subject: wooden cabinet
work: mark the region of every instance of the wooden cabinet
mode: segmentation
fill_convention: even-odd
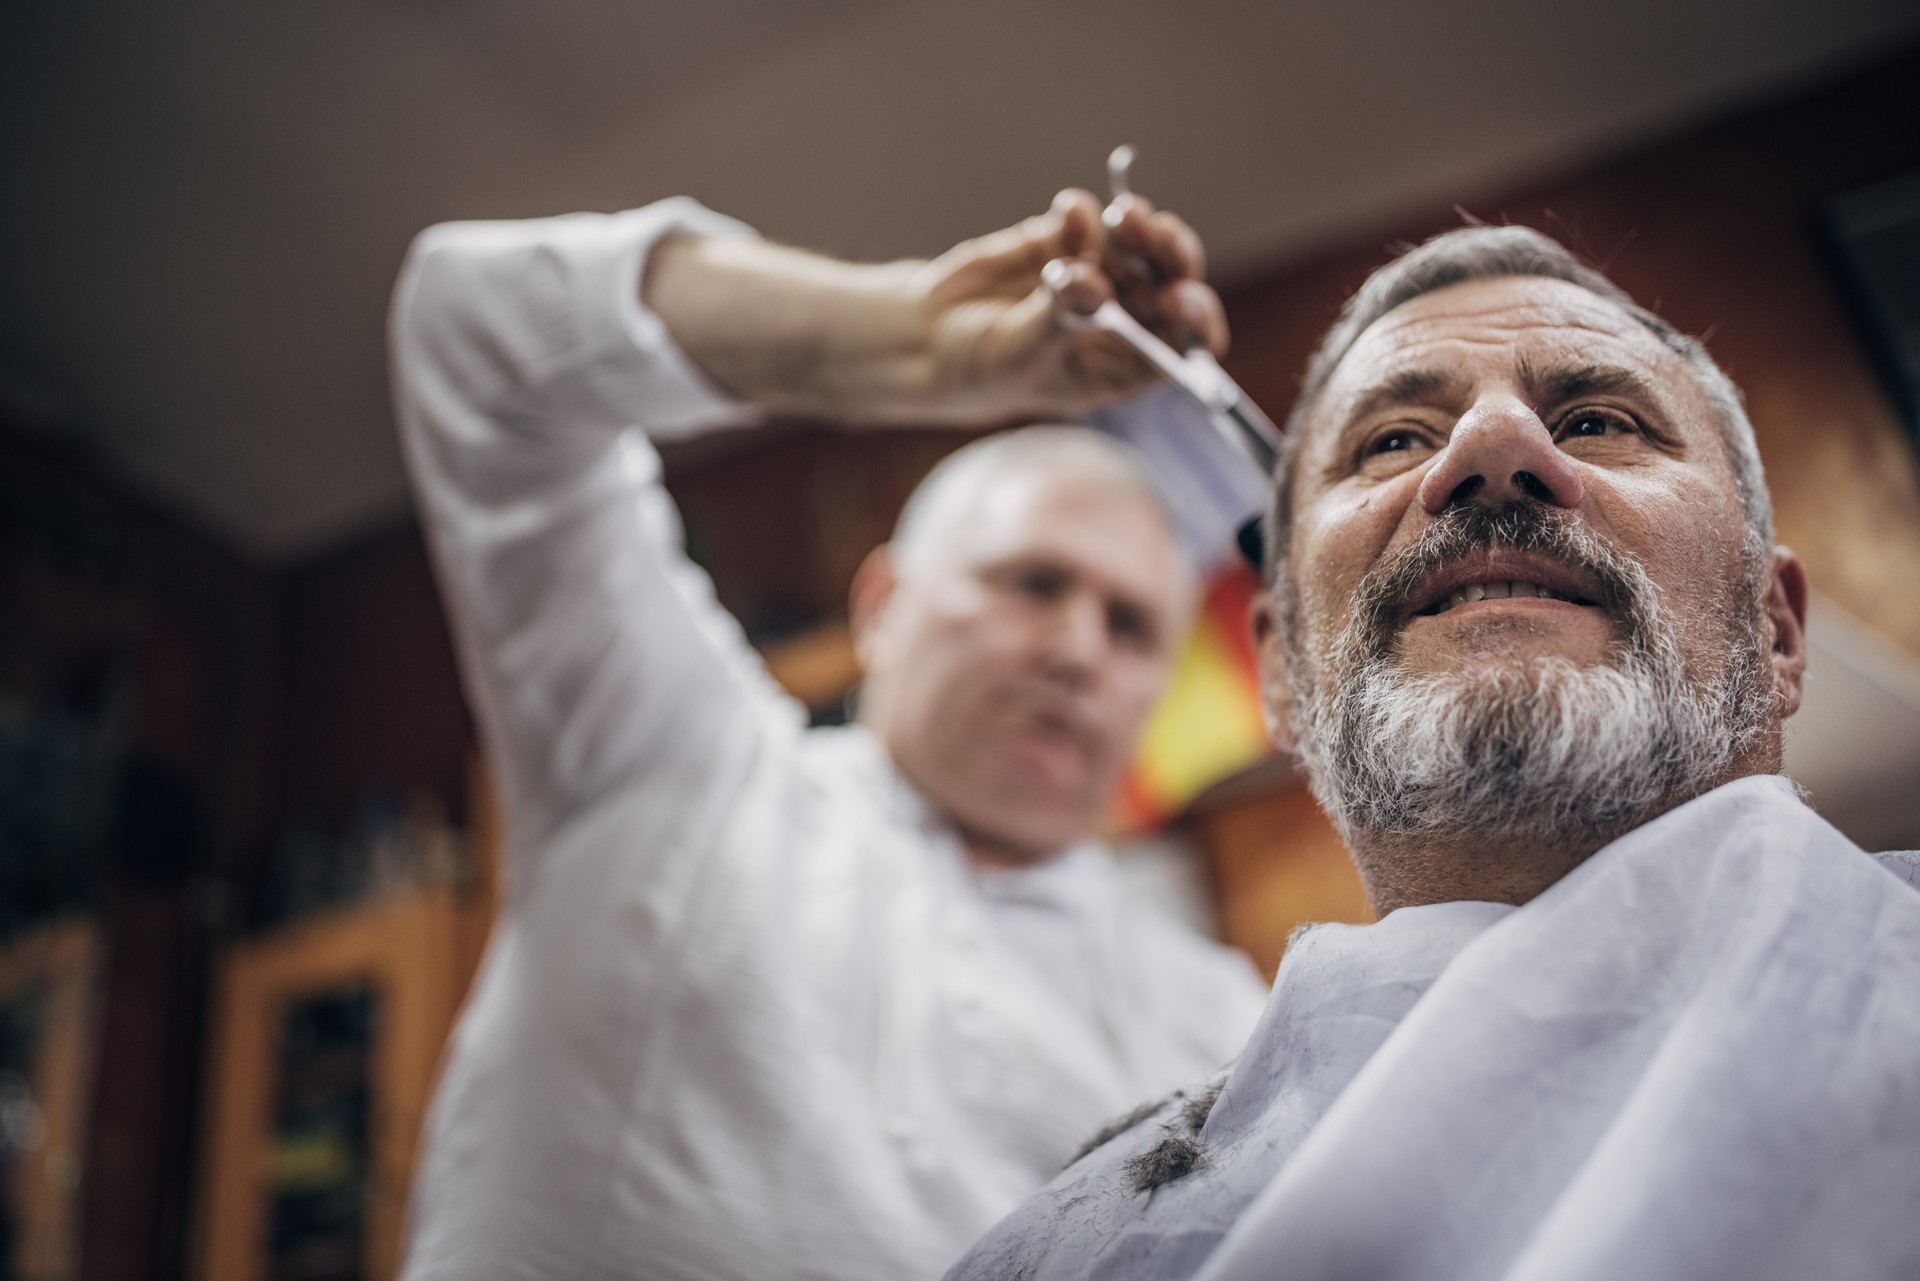
[[[208,1281],[321,1281],[393,1277],[398,1273],[410,1180],[443,1049],[479,960],[498,903],[498,831],[490,790],[476,773],[473,845],[476,883],[461,891],[422,892],[316,915],[291,927],[233,945],[218,970],[198,1232],[199,1274]]]
[[[467,905],[448,894],[375,905],[313,919],[277,935],[236,946],[224,966],[217,998],[219,1014],[205,1193],[203,1275],[210,1281],[259,1281],[270,1276],[390,1277],[396,1274],[410,1172],[439,1057],[467,983],[461,942]],[[344,1001],[365,1004],[361,1078],[337,1083],[342,1093],[362,1092],[364,1133],[303,1135],[296,1131],[305,1083],[289,1080],[289,1071],[309,1065],[288,1044],[299,1024]],[[275,1227],[294,1189],[311,1186],[314,1172],[299,1169],[298,1143],[334,1145],[339,1177],[356,1185],[360,1201],[346,1221],[359,1226],[358,1240],[335,1244],[327,1257],[338,1264],[300,1263],[276,1242]],[[355,1045],[321,1046],[321,1053],[351,1059]]]
[[[100,932],[92,922],[75,919],[39,927],[9,939],[0,950],[0,1175],[3,1179],[0,1242],[9,1252],[0,1262],[0,1275],[35,1281],[63,1281],[78,1275],[81,1179],[90,1083],[96,1054]]]

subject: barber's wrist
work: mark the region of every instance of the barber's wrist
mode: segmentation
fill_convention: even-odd
[[[656,245],[642,286],[644,301],[658,314],[686,354],[729,396],[775,414],[815,415],[855,420],[910,415],[932,400],[931,325],[922,263],[852,264],[753,241],[675,237]]]
[[[766,405],[777,411],[834,417],[854,421],[908,416],[932,410],[937,392],[931,356],[932,325],[920,262],[910,260],[884,264],[855,264],[813,257],[806,290],[795,295],[797,328],[791,348],[792,362],[762,393],[781,402]]]

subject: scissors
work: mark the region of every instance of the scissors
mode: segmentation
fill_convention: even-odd
[[[1152,333],[1116,300],[1107,300],[1091,314],[1063,313],[1063,322],[1074,328],[1103,330],[1119,337],[1177,386],[1193,397],[1206,412],[1215,429],[1258,469],[1263,479],[1271,477],[1277,458],[1281,435],[1275,426],[1202,345],[1181,353]],[[1111,200],[1130,194],[1129,174],[1135,151],[1131,146],[1116,147],[1107,160]],[[1159,283],[1162,275],[1150,261],[1122,249],[1121,258],[1124,269],[1146,283]],[[1043,282],[1056,292],[1065,284],[1066,264],[1055,261],[1043,274]],[[1110,203],[1107,215],[1114,217],[1114,206]]]

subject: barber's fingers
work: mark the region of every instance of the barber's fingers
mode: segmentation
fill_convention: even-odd
[[[1098,257],[1105,240],[1099,202],[1089,191],[1069,187],[1056,193],[1046,217],[1058,221],[1059,250],[1055,257]]]
[[[1032,382],[1045,396],[1062,398],[1061,403],[1083,403],[1087,395],[1100,397],[1149,385],[1158,374],[1126,341],[1105,330],[1073,324],[1072,317],[1090,315],[1113,296],[1112,283],[1096,265],[1077,258],[1053,259],[1043,271],[1043,285],[1013,305],[998,309],[974,340],[970,362],[976,368]],[[988,313],[965,309],[983,317]]]
[[[1014,379],[1069,404],[1091,394],[1103,397],[1150,384],[1157,376],[1151,365],[1115,334],[1073,323],[1116,297],[1145,322],[1182,346],[1197,337],[1215,350],[1224,349],[1225,321],[1216,296],[1192,274],[1205,266],[1197,236],[1177,216],[1157,214],[1145,200],[1131,201],[1113,220],[1132,251],[1154,264],[1152,284],[1120,271],[1112,232],[1095,197],[1084,190],[1060,191],[1046,213],[959,245],[928,265],[936,342],[949,356],[956,381]]]
[[[1112,336],[1073,325],[1071,317],[1089,315],[1114,296],[1112,282],[1094,265],[1078,258],[1051,259],[1041,271],[1042,284],[996,317],[986,336],[991,348],[980,355],[987,368],[1019,364],[1063,342],[1075,346],[1103,346],[1101,340]]]
[[[1060,257],[1048,262],[1042,272],[1042,281],[1054,304],[1060,311],[1087,316],[1116,295],[1113,282],[1096,264],[1078,258]]]
[[[1224,310],[1217,294],[1209,287],[1195,280],[1174,281],[1161,289],[1161,310],[1172,318],[1170,327],[1200,340],[1216,355],[1225,355],[1228,339],[1228,328]],[[1062,313],[1088,316],[1116,294],[1112,281],[1104,272],[1084,260],[1055,259],[1042,270],[1043,285],[1051,292],[1056,316]]]
[[[1144,258],[1166,279],[1203,279],[1206,271],[1206,257],[1203,243],[1197,233],[1178,215],[1154,208],[1149,199],[1130,192],[1117,198],[1104,211],[1102,223],[1117,247]]]
[[[1201,281],[1189,279],[1173,282],[1162,291],[1162,305],[1173,319],[1173,326],[1193,336],[1217,358],[1227,354],[1230,339],[1229,328],[1223,304],[1216,291]]]
[[[1056,195],[1049,209],[1004,229],[959,244],[938,260],[958,293],[1027,292],[1047,262],[1060,258],[1097,257],[1106,240],[1098,202],[1088,191],[1067,188]]]
[[[1130,193],[1117,198],[1103,213],[1103,225],[1110,237],[1105,263],[1114,275],[1122,304],[1179,347],[1201,343],[1216,355],[1224,355],[1229,340],[1224,310],[1216,293],[1204,283],[1206,260],[1204,245],[1196,232],[1180,216],[1154,208],[1146,198]]]

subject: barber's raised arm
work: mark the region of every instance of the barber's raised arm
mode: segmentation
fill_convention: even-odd
[[[662,238],[682,233],[749,238],[751,231],[685,200],[616,215],[444,224],[418,236],[396,288],[390,326],[393,382],[405,450],[487,754],[504,792],[518,856],[601,796],[681,770],[700,771],[730,743],[744,750],[772,717],[791,716],[701,571],[684,558],[677,514],[659,483],[659,458],[643,434],[674,436],[751,417],[712,388],[640,301],[639,279],[649,253]]]
[[[861,267],[762,244],[744,227],[682,199],[618,215],[439,225],[418,237],[396,290],[389,335],[402,436],[489,757],[501,777],[519,851],[616,788],[703,778],[797,710],[778,694],[704,575],[681,554],[678,519],[659,481],[659,460],[647,440],[788,411],[860,422],[899,420],[972,424],[1074,410],[1111,400],[1144,386],[1150,372],[1110,336],[1062,327],[1054,308],[1090,311],[1114,292],[1106,258],[1114,237],[1156,262],[1165,283],[1128,288],[1127,304],[1153,323],[1225,344],[1218,300],[1200,281],[1199,243],[1181,222],[1136,202],[1110,238],[1091,196],[1068,193],[1047,213],[928,261]],[[1040,270],[1055,257],[1073,261],[1058,298],[1039,285]]]

